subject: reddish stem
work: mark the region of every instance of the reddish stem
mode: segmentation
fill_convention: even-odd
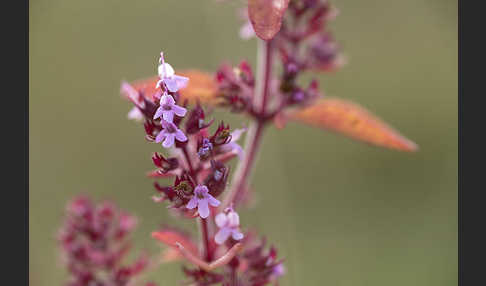
[[[238,166],[232,181],[231,188],[227,194],[222,204],[221,205],[221,209],[228,207],[243,190],[247,187],[247,183],[250,173],[253,168],[256,156],[258,152],[260,145],[262,136],[262,132],[265,124],[261,121],[252,122],[248,131],[245,147],[245,155],[243,159]]]
[[[193,178],[193,180],[197,182],[197,175],[194,168],[192,164],[192,162],[187,150],[187,145],[185,145],[181,148],[182,150],[189,168],[190,174]]]
[[[208,228],[207,219],[200,218],[200,222],[202,235],[203,238],[204,252],[203,256],[206,262],[211,262],[212,258],[212,253],[210,250],[210,246]]]
[[[203,243],[203,256],[206,262],[211,262],[212,258],[212,253],[210,247],[209,239],[209,235],[207,219],[200,218],[199,221],[200,219],[201,234]],[[193,180],[198,184],[199,184],[197,176],[198,170],[194,169],[192,161],[187,149],[187,145],[185,145],[181,148],[183,152],[183,153]]]
[[[262,55],[264,58],[264,74],[263,89],[261,92],[262,96],[261,94],[262,101],[260,107],[260,109],[261,115],[265,114],[268,99],[270,94],[269,89],[271,82],[271,75],[273,60],[273,46],[272,41],[268,41],[263,44],[265,45],[263,49]]]
[[[258,45],[257,78],[253,103],[253,109],[257,111],[247,133],[246,137],[244,157],[240,162],[235,173],[230,189],[221,205],[221,209],[228,207],[235,199],[239,194],[247,188],[247,183],[251,174],[259,148],[261,144],[262,132],[267,122],[266,111],[270,94],[271,77],[273,58],[273,44],[271,40],[269,41],[259,41]]]

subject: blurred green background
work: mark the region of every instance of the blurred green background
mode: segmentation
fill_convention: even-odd
[[[336,74],[318,75],[326,94],[356,101],[384,119],[420,145],[420,151],[413,154],[396,152],[373,147],[333,134],[292,123],[284,130],[268,129],[253,181],[257,194],[255,208],[240,213],[243,227],[253,226],[275,244],[286,259],[287,273],[281,285],[457,285],[457,2],[450,0],[334,0],[341,13],[331,26],[350,63]],[[67,201],[77,193],[87,193],[98,199],[110,199],[141,218],[135,237],[137,249],[157,250],[159,246],[148,234],[162,222],[174,223],[163,206],[151,202],[152,182],[143,175],[153,167],[149,155],[162,147],[145,142],[143,127],[126,119],[130,105],[118,96],[121,79],[131,80],[155,75],[158,53],[163,49],[168,60],[176,69],[191,68],[214,71],[222,61],[238,62],[243,58],[255,63],[256,40],[241,41],[237,34],[241,22],[236,17],[236,8],[244,6],[244,1],[229,1],[222,4],[209,0],[154,0],[132,1],[110,0],[35,0],[30,2],[30,275],[31,285],[42,286],[60,285],[67,276],[59,261],[55,237]],[[182,278],[179,263],[163,265],[152,277],[161,285],[177,285]],[[231,116],[230,121],[237,128],[241,123]],[[185,223],[186,230],[193,230],[193,225]]]

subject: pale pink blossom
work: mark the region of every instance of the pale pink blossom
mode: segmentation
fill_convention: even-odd
[[[186,206],[186,208],[191,209],[198,208],[198,213],[201,218],[206,218],[210,215],[209,205],[216,207],[220,205],[220,201],[219,201],[210,194],[208,188],[204,185],[198,185],[194,190],[194,195],[191,199]]]
[[[168,90],[172,92],[176,92],[180,89],[186,87],[189,80],[189,78],[182,76],[176,75],[174,70],[171,65],[164,61],[163,52],[161,52],[159,61],[158,72],[160,78],[156,85],[157,88],[161,87],[163,82]]]
[[[166,93],[164,93],[161,98],[160,101],[160,105],[156,112],[155,113],[153,118],[156,119],[160,117],[163,119],[168,122],[173,122],[173,120],[174,114],[181,117],[185,116],[187,110],[184,108],[175,104],[175,101],[172,96]]]
[[[219,231],[216,234],[214,239],[217,244],[222,244],[231,236],[235,240],[239,240],[243,239],[244,235],[240,232],[239,227],[239,215],[231,208],[227,208],[223,213],[219,213],[215,218],[215,224],[219,227]]]
[[[186,136],[176,125],[171,122],[168,122],[162,119],[161,122],[163,128],[156,137],[155,140],[156,143],[159,143],[163,141],[162,146],[166,148],[170,148],[174,144],[175,140],[182,142],[188,141]]]
[[[141,112],[139,108],[135,106],[129,111],[127,115],[128,119],[134,120],[137,121],[142,121],[144,117],[143,113]]]

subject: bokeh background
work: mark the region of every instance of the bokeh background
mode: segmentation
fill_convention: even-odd
[[[257,203],[252,210],[241,211],[242,225],[255,227],[279,248],[286,261],[287,273],[281,285],[457,285],[457,2],[450,0],[333,0],[341,12],[331,27],[349,60],[349,64],[337,73],[318,76],[325,94],[356,101],[374,112],[420,145],[420,151],[412,154],[379,149],[334,134],[292,123],[284,130],[268,129],[253,181]],[[151,202],[152,182],[143,175],[152,167],[150,155],[161,147],[145,142],[143,127],[126,119],[130,104],[119,97],[119,82],[155,75],[158,52],[163,49],[170,63],[177,69],[192,67],[213,72],[223,60],[236,63],[245,58],[255,64],[256,40],[240,41],[237,33],[241,23],[236,17],[236,8],[244,6],[244,1],[228,1],[222,4],[209,0],[154,0],[132,1],[110,0],[30,0],[30,263],[30,283],[37,286],[61,285],[67,275],[59,262],[55,236],[67,201],[80,192],[98,199],[110,199],[141,218],[135,237],[137,248],[158,251],[159,246],[148,234],[162,222],[172,223],[163,206]],[[162,285],[177,285],[181,278],[180,263],[163,265],[152,277]],[[218,113],[237,127],[243,123],[235,118]],[[186,229],[194,231],[191,224],[185,224]]]

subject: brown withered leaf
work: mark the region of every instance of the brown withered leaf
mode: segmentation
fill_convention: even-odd
[[[152,232],[152,237],[160,241],[169,246],[171,250],[166,251],[164,256],[165,260],[176,260],[182,257],[179,252],[178,247],[176,244],[177,243],[181,244],[184,248],[194,255],[198,257],[198,250],[196,246],[189,237],[185,234],[181,232],[174,229],[168,229]]]
[[[256,35],[260,38],[264,40],[270,40],[277,34],[281,27],[283,17],[286,10],[288,6],[289,0],[248,0],[248,14],[252,25],[255,31]]]
[[[289,118],[317,127],[337,132],[348,136],[348,137],[378,146],[403,151],[415,151],[419,148],[416,144],[403,136],[398,132],[378,118],[362,107],[352,102],[335,98],[325,98],[317,101],[312,105],[303,109],[294,112],[288,115]]]
[[[214,105],[217,103],[217,84],[212,74],[193,69],[188,70],[182,70],[177,72],[178,75],[184,76],[189,78],[189,81],[186,87],[179,90],[182,103],[186,98],[190,104],[195,104],[199,100],[201,104]],[[131,84],[135,89],[143,94],[145,98],[153,102],[154,100],[154,96],[157,91],[155,87],[158,80],[157,76],[149,78],[135,81]]]

